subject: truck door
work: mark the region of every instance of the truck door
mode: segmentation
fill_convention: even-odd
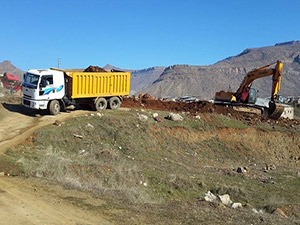
[[[47,99],[51,99],[53,98],[52,96],[55,92],[55,88],[53,82],[53,75],[43,75],[41,78],[40,84],[39,87],[39,96],[47,97]]]

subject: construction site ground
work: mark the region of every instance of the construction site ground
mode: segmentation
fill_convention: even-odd
[[[282,119],[275,121],[255,115],[236,112],[232,109],[216,106],[208,102],[186,103],[163,102],[155,99],[143,98],[139,100],[132,98],[124,99],[123,109],[116,111],[107,110],[98,114],[94,111],[76,110],[56,116],[50,116],[45,112],[32,111],[21,106],[19,97],[6,97],[0,101],[0,153],[0,204],[0,224],[183,224],[300,224],[299,168],[300,158],[300,132],[299,121]],[[242,202],[243,208],[235,209],[218,203],[203,201],[203,196],[208,190],[216,194],[229,194],[233,202]],[[171,111],[178,113],[183,117],[184,121],[172,121],[164,119]],[[236,173],[237,167],[247,167],[247,173]],[[278,208],[285,212],[286,217],[272,213]],[[157,122],[151,117],[156,112],[163,121]],[[267,168],[274,165],[273,170]]]

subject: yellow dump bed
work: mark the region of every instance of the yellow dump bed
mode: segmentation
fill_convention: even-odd
[[[85,98],[113,96],[118,96],[129,95],[130,89],[130,72],[88,72],[68,71],[64,71],[68,78],[67,90],[67,94],[74,99],[79,98]]]

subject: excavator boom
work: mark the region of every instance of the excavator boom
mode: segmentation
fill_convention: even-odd
[[[284,107],[281,104],[277,103],[278,99],[278,93],[280,89],[282,72],[283,64],[281,61],[277,61],[276,65],[274,69],[268,68],[271,65],[267,65],[251,71],[246,74],[238,89],[235,93],[229,92],[217,92],[216,95],[215,100],[220,101],[228,102],[228,101],[240,103],[246,103],[249,101],[250,104],[250,99],[249,95],[252,83],[257,79],[269,76],[272,76],[272,81],[271,100],[269,104],[268,114],[271,119],[278,119],[284,111]]]

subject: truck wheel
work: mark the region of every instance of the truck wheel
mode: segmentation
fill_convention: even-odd
[[[107,102],[105,98],[98,98],[95,103],[95,107],[97,111],[105,110],[107,107]]]
[[[121,100],[117,97],[111,97],[109,100],[109,105],[110,109],[115,110],[119,108],[121,104]]]
[[[60,105],[59,101],[55,100],[52,100],[49,105],[49,111],[51,115],[56,115],[60,113]]]

